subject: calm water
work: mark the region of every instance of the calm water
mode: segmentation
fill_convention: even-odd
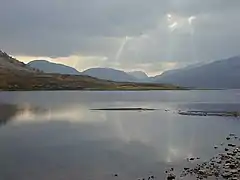
[[[176,113],[179,109],[184,110],[240,110],[240,90],[228,90],[226,91],[170,91],[126,92],[0,92],[0,180],[7,180],[92,180],[109,180],[113,179],[120,180],[133,180],[153,174],[159,179],[164,179],[164,172],[167,167],[174,166],[177,170],[187,164],[186,157],[201,157],[202,161],[206,160],[214,154],[213,144],[220,143],[230,133],[240,134],[240,120],[235,118],[219,117],[203,117],[181,116]],[[146,112],[130,111],[126,112],[120,111],[93,111],[92,108],[111,108],[114,107],[134,107],[155,108],[159,110]],[[118,173],[118,177],[113,176]]]

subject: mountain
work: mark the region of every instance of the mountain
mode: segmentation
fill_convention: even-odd
[[[13,72],[17,72],[21,73],[19,72],[31,73],[40,72],[39,70],[34,68],[30,67],[22,62],[21,62],[14,58],[10,56],[6,53],[0,50],[0,66],[1,72],[6,71],[11,72],[15,71]]]
[[[240,56],[235,56],[237,57],[232,57],[227,59],[215,61],[211,63],[197,66],[189,67],[181,69],[164,72],[162,75],[157,76],[153,78],[154,82],[163,83],[168,83],[176,85],[188,87],[205,88],[240,88]]]
[[[204,65],[208,63],[195,63],[197,64],[192,64],[182,68],[169,70],[164,72],[163,74],[155,76],[155,77],[159,77],[163,75],[165,76],[168,75],[177,73],[191,69],[199,67]]]
[[[45,60],[34,60],[30,62],[27,64],[31,67],[39,69],[46,73],[54,73],[65,74],[78,75],[82,74],[80,72],[73,68],[62,64],[53,63]]]
[[[94,77],[101,79],[109,80],[113,81],[122,82],[133,82],[137,81],[137,78],[134,77],[123,71],[118,70],[110,68],[91,68],[87,70],[83,72],[82,71],[83,75],[86,75]]]
[[[131,71],[133,72],[128,72],[128,74],[140,80],[147,80],[149,78],[145,72],[141,71]]]

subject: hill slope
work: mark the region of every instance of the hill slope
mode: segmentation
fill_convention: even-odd
[[[39,69],[46,73],[53,73],[66,74],[78,75],[82,74],[75,69],[71,67],[61,64],[54,63],[44,60],[35,60],[30,62],[27,64],[31,67]]]
[[[101,79],[109,80],[113,81],[122,82],[134,82],[138,80],[134,77],[123,71],[118,70],[109,68],[91,68],[81,73],[85,74],[83,75],[86,75],[94,77]]]
[[[200,66],[189,68],[185,68],[183,69],[166,72],[161,75],[157,76],[153,79],[155,81],[153,82],[164,83],[168,83],[186,87],[209,88],[240,88],[240,57],[238,56],[227,59],[216,61],[215,61],[211,63]]]
[[[21,72],[28,73],[32,73],[41,72],[38,69],[32,68],[22,62],[21,62],[10,56],[6,53],[0,50],[0,67],[1,71],[15,71],[20,73]]]

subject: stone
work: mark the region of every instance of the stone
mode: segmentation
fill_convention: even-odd
[[[236,159],[239,160],[240,160],[240,156],[237,156]]]
[[[221,175],[223,178],[230,178],[231,177],[231,173],[228,171],[223,172]]]
[[[236,144],[228,144],[229,147],[236,147]]]
[[[216,162],[218,163],[216,164],[221,164],[223,162],[220,160]]]
[[[207,171],[202,169],[197,172],[202,175],[206,174]]]
[[[176,179],[176,175],[172,173],[170,173],[169,175],[168,173],[167,180],[172,180]]]

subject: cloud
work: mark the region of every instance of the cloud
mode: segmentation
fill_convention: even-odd
[[[237,22],[240,15],[240,1],[234,0],[230,1],[220,0],[161,0],[153,0],[149,1],[143,0],[44,0],[39,1],[35,0],[2,0],[0,10],[0,48],[15,56],[42,57],[49,57],[55,60],[65,57],[71,57],[63,63],[74,65],[71,63],[65,63],[74,56],[81,57],[81,62],[87,63],[94,66],[105,66],[112,65],[124,67],[131,63],[136,68],[145,64],[153,64],[152,67],[160,66],[158,72],[162,71],[162,67],[169,63],[175,63],[177,67],[184,63],[187,64],[199,61],[205,61],[228,57],[239,54],[240,42],[240,26]],[[173,14],[176,19],[176,23],[181,24],[171,32],[168,27],[167,14]],[[115,61],[118,51],[123,41],[127,36],[132,38],[125,45],[124,50],[118,58],[118,62]],[[196,17],[192,23],[192,27],[194,31],[189,27],[189,23],[185,24],[192,17]],[[102,61],[94,57],[107,57],[108,61]]]

